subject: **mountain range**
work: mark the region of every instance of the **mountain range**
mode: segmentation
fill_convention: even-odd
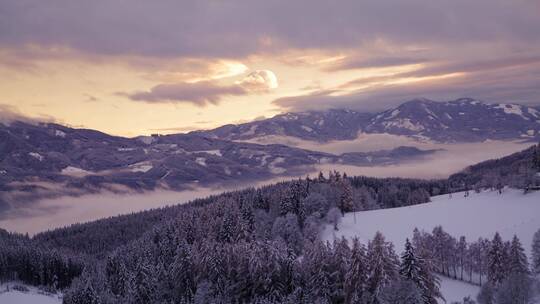
[[[486,103],[470,98],[463,98],[446,102],[440,102],[422,98],[406,102],[394,108],[378,113],[363,113],[351,110],[338,109],[321,112],[286,113],[268,119],[236,125],[226,125],[212,130],[191,132],[209,137],[231,140],[250,140],[267,136],[285,136],[317,141],[348,140],[355,139],[360,132],[367,133],[383,133],[408,136],[440,142],[475,142],[487,140],[509,140],[520,139],[536,141],[540,138],[540,109],[516,104],[494,104]]]
[[[0,210],[8,208],[16,201],[29,200],[45,196],[63,194],[75,195],[107,189],[115,191],[166,189],[181,190],[196,185],[210,186],[245,181],[259,181],[278,176],[292,176],[313,172],[317,164],[340,164],[362,166],[385,165],[416,159],[432,154],[436,150],[423,150],[413,147],[400,147],[390,150],[336,154],[302,149],[281,144],[262,145],[248,141],[269,136],[324,142],[355,139],[359,133],[379,134],[384,133],[440,142],[475,142],[487,140],[514,140],[537,141],[540,137],[540,111],[535,108],[512,104],[489,104],[471,99],[460,99],[448,102],[437,102],[425,99],[416,99],[379,113],[362,113],[351,110],[340,109],[316,112],[286,113],[264,120],[237,125],[226,125],[213,130],[194,131],[187,134],[154,135],[128,138],[109,135],[95,130],[77,129],[51,123],[31,123],[18,121],[0,125]]]

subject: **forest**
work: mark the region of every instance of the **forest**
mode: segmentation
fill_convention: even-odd
[[[64,292],[64,304],[103,303],[409,303],[433,303],[442,298],[436,273],[482,285],[478,303],[509,303],[518,296],[526,300],[533,295],[533,274],[540,273],[540,231],[535,236],[532,262],[528,261],[519,239],[504,242],[496,231],[493,240],[481,239],[469,242],[462,237],[449,235],[440,226],[429,232],[415,230],[411,241],[404,244],[388,243],[379,232],[367,244],[356,240],[338,240],[331,244],[320,241],[319,233],[324,225],[331,224],[338,230],[340,218],[349,212],[406,206],[427,203],[431,196],[466,190],[499,189],[510,180],[519,181],[525,190],[536,183],[529,172],[540,170],[540,146],[536,146],[498,161],[487,169],[480,164],[444,180],[424,180],[389,178],[351,177],[335,172],[260,187],[225,193],[175,206],[115,217],[41,233],[33,237],[5,232],[0,232],[0,278],[5,281],[18,280],[28,284]],[[474,299],[464,299],[464,303],[473,303]]]

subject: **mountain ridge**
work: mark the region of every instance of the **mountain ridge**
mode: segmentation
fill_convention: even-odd
[[[403,103],[393,108],[376,113],[366,113],[345,109],[333,109],[325,111],[316,111],[280,114],[271,118],[235,125],[227,125],[209,130],[200,130],[189,132],[193,134],[201,134],[208,137],[242,141],[267,136],[284,136],[295,137],[300,139],[324,142],[336,140],[351,140],[356,138],[359,133],[386,133],[396,135],[410,136],[419,139],[425,139],[440,142],[475,142],[487,140],[505,140],[518,139],[533,141],[540,139],[540,110],[534,107],[515,104],[490,104],[471,98],[464,98],[448,101],[436,101],[425,98],[418,98]]]

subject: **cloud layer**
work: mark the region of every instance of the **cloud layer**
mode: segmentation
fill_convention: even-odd
[[[230,85],[222,85],[217,81],[212,81],[184,82],[168,84],[160,84],[151,88],[149,91],[142,91],[131,93],[118,93],[124,95],[135,101],[156,102],[185,102],[194,104],[198,106],[205,106],[211,104],[217,105],[225,96],[239,96],[243,95],[264,93],[270,90],[278,87],[278,83],[277,78],[273,72],[268,70],[256,70],[249,73],[240,80]]]
[[[172,1],[77,1],[55,0],[45,2],[37,0],[21,0],[17,1],[2,1],[0,13],[0,45],[19,46],[32,43],[53,46],[63,45],[73,48],[103,54],[127,53],[151,56],[205,56],[238,57],[261,51],[283,48],[328,48],[357,47],[363,43],[382,39],[398,43],[415,44],[445,44],[459,47],[465,43],[491,42],[495,40],[518,44],[538,38],[540,22],[538,18],[539,4],[533,0],[485,0],[471,1],[463,0],[428,2],[421,0],[402,1],[397,0],[364,1],[348,0],[337,3],[321,0],[281,1]]]
[[[0,65],[13,67],[29,65],[35,60],[58,59],[70,56],[89,61],[126,59],[153,82],[147,87],[125,89],[121,95],[136,101],[151,103],[185,103],[203,106],[252,94],[262,94],[278,88],[277,80],[272,71],[279,70],[261,63],[278,62],[290,71],[301,66],[309,66],[318,73],[317,78],[308,71],[301,75],[315,84],[290,89],[272,104],[283,110],[298,110],[346,107],[367,110],[378,110],[407,99],[422,96],[435,99],[444,99],[469,96],[490,101],[510,101],[534,104],[540,103],[540,55],[540,2],[533,0],[455,0],[451,1],[399,0],[362,1],[347,0],[337,3],[323,0],[275,1],[140,1],[20,0],[16,1],[0,0]],[[376,74],[369,72],[386,68],[396,71]],[[324,54],[328,57],[314,59],[311,54]],[[412,67],[405,71],[397,69],[405,66]]]

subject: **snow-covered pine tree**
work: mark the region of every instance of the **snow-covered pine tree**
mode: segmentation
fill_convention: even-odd
[[[489,282],[496,286],[500,284],[504,280],[505,276],[506,269],[504,253],[504,245],[501,238],[499,233],[497,232],[492,240],[490,248],[488,252],[488,278]]]
[[[410,280],[419,285],[422,280],[421,275],[420,263],[415,254],[413,247],[408,238],[407,237],[405,244],[405,250],[401,256],[401,262],[399,272],[401,276],[407,280]]]
[[[436,277],[433,274],[428,264],[423,258],[416,255],[414,248],[408,239],[406,239],[405,250],[401,257],[400,274],[404,279],[412,282],[417,286],[421,293],[422,303],[427,304],[437,304],[437,298],[443,299],[442,295],[439,289],[440,284]]]
[[[368,274],[367,285],[367,289],[374,298],[377,299],[382,289],[393,281],[398,278],[399,259],[395,253],[392,244],[386,241],[382,233],[377,232],[373,240],[369,242],[367,253]]]
[[[110,290],[114,295],[119,296],[124,296],[126,293],[128,287],[129,279],[127,275],[127,271],[125,266],[123,262],[117,255],[112,255],[107,258],[105,269],[106,280]]]
[[[510,249],[509,258],[509,273],[528,274],[529,270],[528,260],[520,241],[516,235],[514,235],[511,245]]]
[[[135,275],[132,286],[132,295],[133,302],[139,304],[148,303],[152,303],[156,292],[156,285],[154,279],[154,275],[151,266],[146,259],[139,259]]]
[[[218,236],[218,241],[223,242],[232,242],[232,241],[236,240],[237,229],[236,225],[236,221],[234,213],[232,211],[228,211],[225,215],[219,229]]]
[[[193,276],[194,270],[190,246],[185,242],[179,242],[172,265],[170,267],[170,273],[169,277],[173,280],[174,289],[173,293],[176,299],[188,302],[192,300],[195,292],[195,279]]]
[[[366,255],[364,246],[360,242],[357,237],[352,240],[351,258],[350,261],[350,266],[345,276],[344,288],[345,296],[345,304],[353,303],[357,303],[363,296],[364,291],[366,286],[367,270],[368,266],[366,262]]]
[[[354,205],[353,190],[351,185],[348,179],[342,179],[340,182],[341,194],[339,204],[339,208],[343,216],[346,212],[350,212],[354,210]]]
[[[532,262],[531,264],[532,272],[537,275],[540,275],[540,229],[534,234],[532,244]]]

